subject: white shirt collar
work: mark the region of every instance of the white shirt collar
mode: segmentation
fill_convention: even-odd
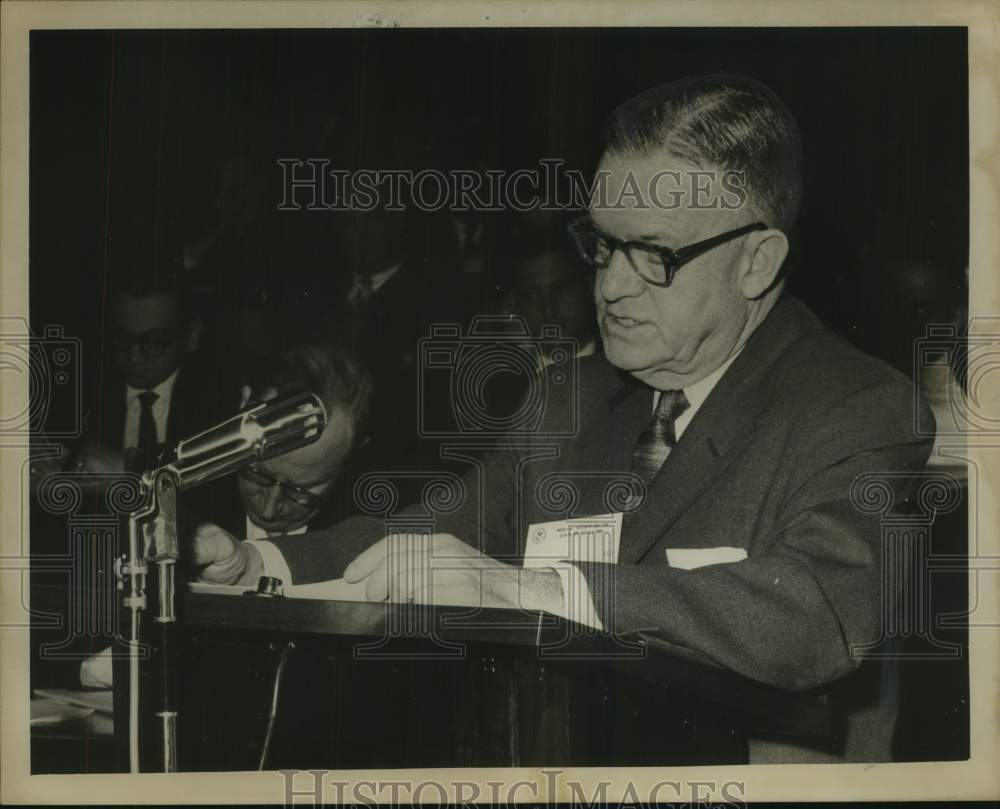
[[[371,274],[368,278],[372,292],[376,292],[383,286],[400,270],[402,263],[400,262],[382,271]]]
[[[172,393],[180,368],[178,368],[169,376],[165,380],[155,387],[150,389],[137,389],[126,383],[126,405],[129,406],[135,401],[139,394],[149,390],[157,394],[157,402],[165,402],[170,400]]]
[[[674,421],[675,438],[679,440],[688,425],[716,385],[736,358],[743,350],[742,346],[718,368],[703,379],[683,389],[684,394],[690,406]],[[653,400],[653,413],[655,411],[661,392],[656,390]]]

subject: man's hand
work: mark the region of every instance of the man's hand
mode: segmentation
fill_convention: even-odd
[[[215,524],[205,523],[196,529],[193,540],[193,560],[195,567],[200,568],[199,579],[207,583],[220,584],[256,584],[260,576],[264,574],[263,563],[259,552],[253,545],[240,541]]]
[[[560,614],[563,607],[562,585],[558,574],[551,570],[530,570],[500,562],[448,534],[427,535],[389,535],[360,554],[345,570],[344,579],[350,583],[365,581],[368,600],[539,610]]]

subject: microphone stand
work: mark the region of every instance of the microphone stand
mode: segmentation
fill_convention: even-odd
[[[177,771],[176,616],[175,608],[176,564],[180,556],[177,528],[177,494],[233,472],[251,462],[276,456],[316,441],[326,425],[326,413],[320,400],[312,394],[296,393],[259,404],[177,445],[174,461],[143,474],[144,503],[129,514],[127,546],[116,559],[115,570],[121,597],[123,633],[118,638],[127,649],[127,712],[129,772],[140,773],[144,764],[163,772]],[[145,732],[143,714],[152,709],[156,742]],[[125,702],[116,695],[116,715],[121,717]],[[148,644],[143,640],[147,630],[151,636]],[[149,678],[142,663],[147,659]]]
[[[174,607],[176,561],[179,557],[176,527],[176,498],[179,478],[174,470],[167,468],[144,474],[143,485],[147,495],[145,505],[128,516],[128,550],[118,560],[117,575],[127,622],[125,642],[128,648],[129,740],[130,773],[140,773],[140,662],[148,650],[157,677],[161,699],[155,714],[160,723],[160,766],[163,772],[175,772],[177,762],[175,685],[176,679],[175,616]],[[148,595],[155,600],[155,612],[152,618],[153,637],[149,651],[142,642],[143,614],[148,608]]]

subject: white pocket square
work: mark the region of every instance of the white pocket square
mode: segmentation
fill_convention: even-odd
[[[668,564],[672,567],[688,570],[711,565],[738,562],[748,557],[745,549],[731,546],[721,546],[706,548],[668,548],[665,552]]]

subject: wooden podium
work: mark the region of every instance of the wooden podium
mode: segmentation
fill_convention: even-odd
[[[180,771],[257,770],[266,743],[265,769],[335,769],[434,767],[622,766],[740,763],[747,760],[747,734],[758,727],[794,738],[824,738],[832,732],[829,711],[822,697],[784,693],[694,659],[682,649],[653,648],[638,638],[617,638],[587,630],[544,613],[308,600],[254,595],[187,595],[181,600],[178,699],[179,767]]]

